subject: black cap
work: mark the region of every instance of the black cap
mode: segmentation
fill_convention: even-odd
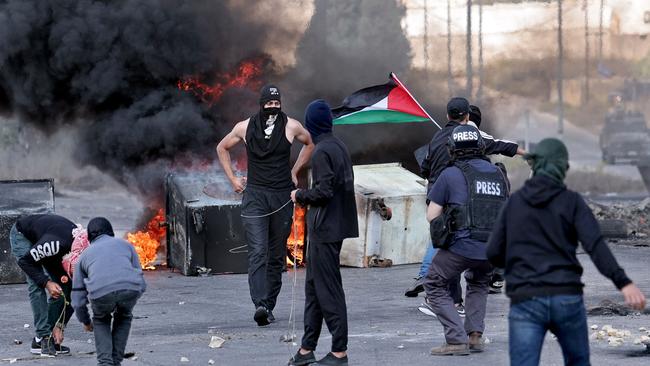
[[[469,108],[469,120],[475,123],[477,127],[480,127],[481,121],[481,113],[480,108],[474,105],[470,105]]]
[[[89,221],[87,228],[88,234],[88,238],[89,242],[91,242],[98,237],[105,234],[110,236],[114,236],[113,228],[110,222],[106,218],[102,217],[95,217]]]
[[[259,101],[262,106],[268,102],[272,100],[282,101],[281,100],[281,96],[279,88],[272,84],[268,84],[264,86],[263,86],[261,90],[260,91],[260,99]]]
[[[460,97],[451,98],[447,105],[447,113],[451,119],[456,120],[462,118],[469,113],[469,103],[467,99]]]

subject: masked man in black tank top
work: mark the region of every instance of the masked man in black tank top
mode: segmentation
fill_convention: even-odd
[[[281,97],[279,89],[271,84],[262,88],[260,98],[260,111],[253,116],[236,124],[232,131],[219,142],[217,149],[220,162],[235,191],[243,194],[241,209],[248,248],[250,294],[255,307],[254,319],[259,326],[267,325],[275,320],[272,313],[282,284],[282,271],[285,264],[286,246],[292,223],[292,206],[290,202],[290,194],[297,184],[297,174],[308,162],[314,147],[310,135],[297,120],[290,118],[281,111]],[[248,177],[236,177],[232,170],[229,150],[241,142],[245,143],[248,160]],[[290,151],[294,138],[304,145],[293,168],[290,165]]]

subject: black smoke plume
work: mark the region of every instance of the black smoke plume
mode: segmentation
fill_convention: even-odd
[[[249,57],[259,57],[264,46],[273,33],[263,21],[247,18],[246,6],[229,7],[227,2],[203,0],[183,1],[161,0],[0,0],[0,112],[15,116],[49,133],[60,128],[80,128],[82,138],[78,143],[78,158],[80,162],[94,165],[116,177],[120,181],[149,195],[157,194],[162,176],[178,155],[211,153],[217,136],[223,133],[223,115],[217,106],[211,107],[175,87],[178,80],[189,75],[211,76],[230,71],[240,61]],[[248,1],[252,7],[256,1]]]

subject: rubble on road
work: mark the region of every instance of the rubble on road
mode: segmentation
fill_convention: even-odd
[[[220,337],[216,336],[212,336],[209,345],[210,348],[221,348],[222,346],[226,341],[226,340]]]
[[[650,222],[648,218],[650,215],[650,198],[646,198],[640,202],[634,203],[618,203],[605,205],[591,201],[587,202],[589,206],[598,220],[623,220],[626,224],[628,237],[632,239],[640,239],[647,238],[650,234]]]
[[[639,335],[634,335],[631,330],[613,328],[611,325],[604,325],[599,331],[597,327],[592,326],[591,329],[594,330],[589,337],[590,341],[595,342],[606,340],[609,346],[614,347],[619,347],[628,342],[630,342],[635,345],[644,345],[650,350],[650,331],[645,330],[645,327],[639,327]]]

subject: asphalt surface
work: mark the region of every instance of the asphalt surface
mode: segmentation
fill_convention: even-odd
[[[604,164],[602,160],[602,153],[600,148],[598,131],[585,129],[575,126],[569,120],[564,120],[564,127],[563,134],[559,134],[557,130],[557,118],[555,114],[537,111],[530,111],[530,124],[526,122],[524,111],[528,105],[525,100],[516,97],[506,106],[504,112],[506,117],[503,121],[508,121],[507,126],[503,125],[499,126],[502,133],[495,137],[515,141],[524,141],[527,135],[530,142],[536,143],[544,138],[553,137],[561,139],[567,146],[569,153],[571,168],[588,171],[594,171],[628,178],[634,180],[640,180],[641,176],[638,169],[631,165],[612,165]]]
[[[137,360],[125,360],[123,365],[206,365],[212,359],[216,365],[284,365],[296,347],[279,341],[289,331],[288,322],[291,305],[293,273],[284,274],[284,284],[275,313],[277,322],[267,327],[257,327],[252,319],[254,309],[249,299],[246,275],[227,275],[207,277],[186,277],[168,270],[159,270],[146,273],[148,290],[135,308],[135,317],[127,350],[136,354]],[[424,365],[453,363],[457,365],[508,365],[507,298],[503,295],[491,295],[489,299],[485,335],[491,341],[484,353],[452,358],[429,356],[429,349],[444,342],[443,331],[437,320],[420,313],[417,309],[423,298],[405,298],[403,293],[417,269],[415,264],[382,269],[343,268],[342,272],[348,305],[350,365]],[[74,317],[66,332],[66,343],[72,350],[71,355],[48,359],[31,359],[27,351],[33,327],[23,328],[32,322],[25,285],[4,285],[0,292],[0,313],[3,319],[0,331],[0,359],[18,358],[17,365],[91,365],[95,363],[94,355],[86,353],[94,351],[93,336],[84,332]],[[650,361],[650,354],[643,354],[644,346],[634,345],[630,338],[621,347],[609,347],[606,341],[591,342],[592,364],[597,365],[647,365]],[[614,251],[619,260],[645,293],[650,293],[648,262],[650,248],[615,246]],[[603,299],[622,300],[611,283],[599,275],[586,256],[581,255],[581,261],[585,264],[586,306],[598,305]],[[636,335],[640,326],[650,327],[650,315],[633,315],[629,316],[589,317],[589,325],[611,325],[616,328],[629,330]],[[559,344],[547,335],[542,358],[542,365],[563,365]],[[296,335],[302,336],[304,270],[299,270],[296,292]],[[325,330],[316,356],[323,356],[329,349],[331,339]],[[208,348],[212,334],[227,339],[221,348]],[[15,339],[24,342],[20,345],[13,344]],[[180,362],[184,356],[189,362]]]
[[[279,340],[290,333],[289,318],[292,301],[293,272],[286,273],[283,278],[284,283],[275,312],[277,322],[267,327],[257,327],[252,318],[254,309],[250,301],[246,275],[225,275],[206,277],[186,277],[165,268],[145,273],[148,289],[134,310],[135,317],[127,350],[135,353],[136,360],[124,360],[123,365],[207,365],[210,359],[217,365],[284,365],[298,347]],[[424,298],[405,298],[402,293],[418,270],[418,264],[386,268],[360,269],[343,267],[342,272],[348,307],[349,331],[349,356],[351,365],[442,365],[452,363],[456,365],[505,365],[509,364],[508,353],[507,315],[509,300],[503,295],[489,295],[485,335],[490,341],[484,353],[460,357],[436,357],[429,355],[430,348],[444,343],[443,330],[438,321],[416,310]],[[0,364],[9,364],[14,358],[17,365],[96,365],[92,334],[84,332],[74,316],[66,331],[66,345],[73,349],[70,355],[49,359],[29,356],[29,345],[33,332],[32,319],[25,285],[0,285]],[[92,216],[103,215],[112,220],[118,236],[132,228],[143,208],[136,198],[128,193],[105,190],[91,192],[64,190],[57,196],[56,211],[84,225]],[[607,341],[593,341],[591,345],[593,365],[650,365],[650,354],[644,353],[645,347],[632,344],[632,337],[619,347],[608,346]],[[616,245],[611,246],[620,263],[646,294],[650,294],[650,248]],[[621,302],[622,297],[610,282],[600,275],[586,255],[579,255],[584,266],[585,298],[587,306],[594,306],[606,299]],[[650,328],[650,316],[646,315],[589,317],[589,325],[608,325],[639,335],[638,327]],[[302,332],[305,269],[297,271],[297,286],[295,290],[296,332],[299,342]],[[542,357],[542,365],[563,365],[562,356],[558,343],[547,335]],[[324,326],[317,357],[323,357],[329,350],[331,339]],[[212,336],[220,336],[226,340],[221,348],[208,348]],[[180,362],[183,356],[188,362]]]

